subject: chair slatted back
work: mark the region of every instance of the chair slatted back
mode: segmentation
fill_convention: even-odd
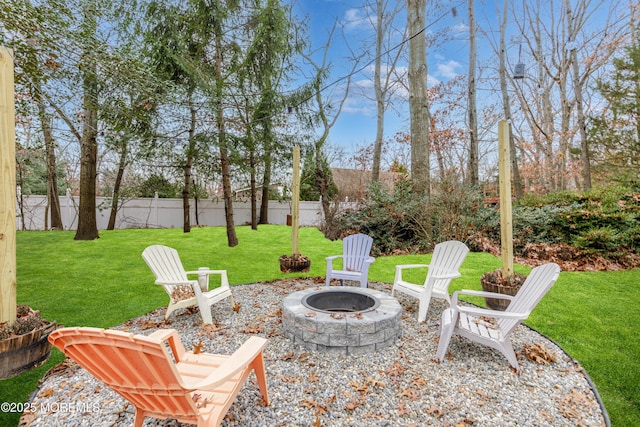
[[[365,261],[369,258],[373,240],[370,236],[363,234],[355,234],[347,236],[343,240],[343,269],[350,271],[362,271]]]
[[[197,413],[192,399],[179,380],[179,376],[171,355],[162,342],[142,336],[120,331],[91,328],[65,328],[52,332],[48,340],[90,373],[137,407],[147,412],[159,414],[171,414],[175,417],[190,418],[196,419]]]
[[[537,267],[532,270],[513,299],[510,303],[505,312],[530,313],[553,285],[559,276],[560,268],[556,263],[549,263]],[[509,319],[497,319],[503,334],[507,335],[522,321]]]
[[[459,269],[470,250],[463,242],[453,240],[439,243],[435,246],[429,266],[428,272],[425,281],[425,288],[433,280],[433,289],[442,293],[448,291],[448,287],[452,279],[450,278],[438,278],[438,276],[459,274]]]
[[[143,251],[142,256],[147,264],[154,274],[157,280],[168,281],[183,281],[188,282],[187,275],[179,256],[177,250],[163,245],[153,245],[148,247]]]

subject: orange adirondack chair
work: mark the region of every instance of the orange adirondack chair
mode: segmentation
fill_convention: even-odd
[[[162,419],[170,418],[200,426],[216,426],[220,424],[251,371],[255,371],[260,392],[265,403],[269,403],[263,357],[263,348],[268,340],[255,336],[250,338],[230,356],[205,353],[196,354],[186,351],[175,329],[160,329],[148,336],[131,334],[121,331],[82,327],[59,329],[50,334],[49,341],[93,375],[134,405],[136,409],[134,426],[141,427],[146,416]]]

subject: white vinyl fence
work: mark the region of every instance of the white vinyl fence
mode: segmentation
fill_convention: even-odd
[[[183,228],[183,218],[182,199],[166,199],[157,197],[132,199],[124,202],[117,212],[115,229],[138,228]],[[45,230],[46,196],[33,196],[23,196],[22,205],[18,200],[16,224],[18,230],[30,230]],[[198,200],[198,223],[196,223],[195,200],[191,199],[190,203],[191,225],[214,226],[225,226],[224,201]],[[62,222],[65,230],[75,230],[77,226],[79,197],[67,195],[60,198]],[[300,226],[316,226],[321,223],[322,213],[320,202],[306,202],[300,202],[299,221]],[[291,215],[291,202],[269,201],[269,224],[287,224],[287,215]],[[107,228],[111,209],[111,198],[97,197],[97,225],[100,230]],[[234,224],[238,225],[251,224],[251,202],[233,202]],[[51,221],[47,221],[49,228]]]

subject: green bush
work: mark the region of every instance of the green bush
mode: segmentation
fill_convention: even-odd
[[[374,253],[387,254],[403,251],[417,252],[430,250],[436,242],[453,239],[465,241],[473,251],[486,250],[486,241],[497,248],[501,244],[500,211],[494,208],[483,208],[479,193],[456,183],[452,180],[437,183],[429,202],[414,198],[409,181],[400,181],[393,192],[389,192],[379,185],[372,186],[368,192],[368,199],[362,202],[353,210],[339,213],[332,224],[336,232],[335,238],[354,232],[362,232],[374,238]],[[528,195],[513,205],[512,214],[514,253],[520,256],[527,244],[571,245],[578,249],[610,259],[615,259],[629,252],[635,252],[640,246],[640,193],[624,187],[615,187],[604,189],[595,189],[588,192],[564,192],[540,196]]]
[[[373,255],[403,252],[421,252],[430,250],[436,242],[454,239],[465,240],[470,228],[469,221],[480,203],[479,196],[453,181],[439,183],[429,201],[414,196],[409,180],[396,181],[394,190],[390,192],[377,182],[369,187],[366,200],[361,201],[355,209],[340,212],[333,218],[331,226],[324,228],[343,231],[337,235],[344,235],[354,232],[365,233],[374,239]]]
[[[424,225],[424,205],[415,199],[412,195],[410,182],[406,181],[398,181],[394,192],[388,192],[382,185],[375,183],[368,188],[367,199],[360,202],[356,208],[338,213],[333,220],[333,226],[344,231],[340,234],[349,234],[353,232],[360,232],[371,236],[374,240],[373,255],[392,253],[397,250],[406,251],[426,249],[425,244],[427,236]]]
[[[603,251],[610,251],[617,248],[619,240],[619,233],[610,226],[588,230],[575,237],[573,242],[576,247],[580,249]]]
[[[563,192],[539,196],[528,195],[514,204],[512,211],[513,222],[514,252],[519,255],[527,243],[557,244],[568,244],[611,259],[618,257],[621,252],[635,252],[640,244],[640,195],[632,189],[618,186],[605,189],[595,189],[588,192]],[[482,209],[471,221],[472,227],[476,233],[488,239],[496,244],[500,244],[500,212],[494,209]]]

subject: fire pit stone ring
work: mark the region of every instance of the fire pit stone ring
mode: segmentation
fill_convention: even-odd
[[[283,300],[282,320],[284,336],[307,349],[329,353],[347,355],[366,354],[394,344],[401,333],[402,308],[396,299],[385,293],[367,288],[346,287],[312,288],[290,294]]]

